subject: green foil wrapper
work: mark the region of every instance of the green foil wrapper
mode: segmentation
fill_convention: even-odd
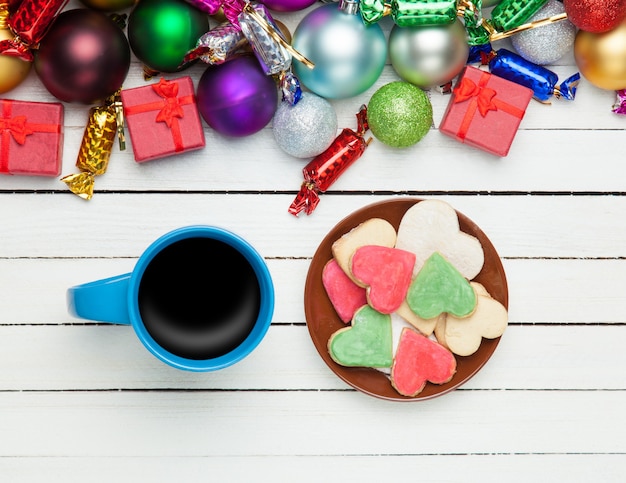
[[[513,29],[525,23],[542,7],[547,3],[547,0],[503,0],[492,9],[490,23],[496,31],[501,32]]]
[[[412,27],[436,25],[445,25],[453,23],[457,17],[457,11],[456,0],[394,0],[391,5],[391,13],[396,24],[401,27]]]

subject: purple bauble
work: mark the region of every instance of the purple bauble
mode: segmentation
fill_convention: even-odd
[[[256,59],[248,56],[233,59],[223,64],[208,67],[199,80],[197,90],[197,102],[200,113],[209,126],[224,135],[240,137],[250,135],[259,131],[270,122],[277,108],[278,98],[278,89],[272,77],[265,75]]]
[[[290,12],[302,10],[314,4],[316,0],[263,0],[259,1],[271,10],[282,12]]]
[[[35,52],[34,66],[41,81],[51,94],[62,101],[69,102],[93,103],[102,100],[116,92],[122,85],[129,71],[131,57],[129,44],[121,28],[104,13],[90,9],[76,9],[63,12],[57,17]]]

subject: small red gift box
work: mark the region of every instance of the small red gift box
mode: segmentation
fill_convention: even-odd
[[[0,100],[0,173],[15,175],[48,176],[58,176],[61,170],[63,147],[63,134],[64,108],[61,103],[32,102],[13,100]]]
[[[474,67],[466,66],[455,87],[439,128],[440,131],[462,142],[499,156],[507,155],[533,94],[532,90]]]
[[[143,162],[205,147],[204,132],[198,112],[192,79],[188,76],[169,81],[162,78],[159,82],[151,85],[122,90],[121,95],[125,117],[136,161]]]

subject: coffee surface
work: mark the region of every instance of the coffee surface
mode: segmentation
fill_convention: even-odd
[[[140,314],[147,331],[158,344],[172,353],[188,359],[201,360],[215,358],[227,353],[239,346],[253,329],[260,309],[260,286],[254,270],[244,256],[231,246],[218,240],[198,237],[180,240],[167,247],[155,256],[146,269],[139,286],[138,301]]]

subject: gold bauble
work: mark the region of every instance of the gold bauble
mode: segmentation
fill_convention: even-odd
[[[20,84],[27,76],[31,68],[32,63],[18,58],[0,54],[0,94],[8,92]],[[0,27],[0,41],[13,39],[14,37],[11,31]]]
[[[592,33],[580,30],[577,34],[574,45],[574,54],[576,63],[582,75],[591,83],[600,88],[608,90],[618,90],[626,88],[626,21],[611,31],[603,33]]]

